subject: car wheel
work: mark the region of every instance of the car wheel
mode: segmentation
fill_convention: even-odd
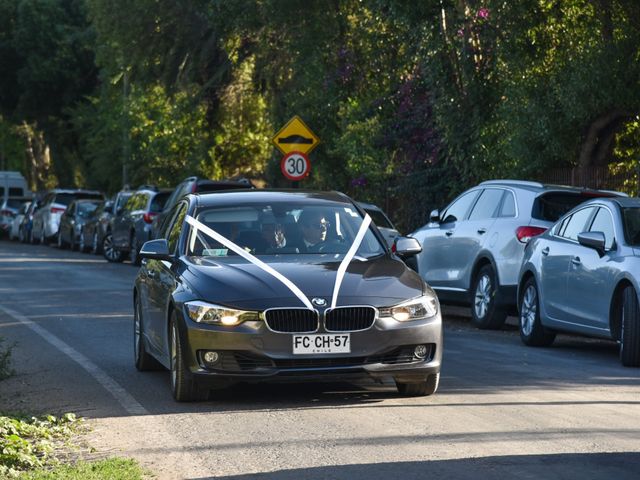
[[[620,357],[621,363],[625,366],[632,367],[636,367],[640,366],[640,311],[637,294],[633,287],[626,287],[623,293],[623,303],[621,311]]]
[[[69,246],[70,250],[74,251],[78,249],[78,245],[75,239],[75,235],[73,229],[70,229],[69,234]]]
[[[137,370],[142,371],[147,371],[158,370],[162,367],[156,359],[146,352],[146,349],[144,345],[143,336],[144,329],[143,329],[141,305],[137,297],[134,301],[134,359]]]
[[[496,295],[498,286],[497,277],[491,265],[485,265],[479,271],[475,277],[472,290],[473,293],[471,311],[472,315],[472,323],[477,327],[481,329],[498,329],[503,325],[506,319],[507,315],[506,309],[497,305]]]
[[[437,390],[439,383],[440,373],[428,375],[427,381],[407,383],[395,382],[399,393],[403,396],[426,396],[434,394]]]
[[[98,254],[99,252],[98,234],[96,230],[93,235],[92,240],[91,253],[94,254]]]
[[[131,233],[130,244],[129,259],[132,265],[137,266],[141,264],[139,253],[139,247],[137,238],[135,233]]]
[[[175,312],[171,313],[170,330],[170,373],[172,394],[175,400],[179,402],[185,402],[203,400],[208,397],[208,391],[201,388],[195,379],[193,379],[185,363],[183,348],[180,341]]]
[[[82,253],[84,253],[86,250],[85,237],[84,239],[85,233],[84,235],[84,230],[81,230],[80,235],[78,250]]]
[[[540,317],[540,304],[539,295],[536,282],[534,278],[529,278],[525,284],[521,295],[519,309],[519,322],[520,336],[524,344],[531,346],[548,346],[552,344],[555,339],[556,333],[544,327],[541,322]]]
[[[104,257],[107,261],[111,262],[118,263],[123,261],[123,253],[114,248],[113,242],[113,238],[111,233],[107,233],[103,240],[102,248]]]

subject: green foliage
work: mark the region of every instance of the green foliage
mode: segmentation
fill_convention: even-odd
[[[92,462],[79,462],[73,465],[68,465],[60,466],[50,469],[39,469],[36,471],[23,474],[20,478],[26,480],[137,480],[142,480],[144,478],[144,472],[140,466],[134,460],[116,458]]]
[[[17,477],[21,472],[56,464],[58,460],[55,454],[55,448],[69,439],[73,433],[78,431],[82,422],[73,413],[68,413],[60,417],[49,415],[38,418],[34,417],[0,416],[0,477]]]

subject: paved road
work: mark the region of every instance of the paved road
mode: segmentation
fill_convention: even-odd
[[[640,479],[640,370],[624,368],[618,362],[616,345],[608,342],[561,335],[552,349],[524,348],[513,326],[497,332],[474,331],[456,310],[445,310],[446,331],[443,374],[440,389],[434,397],[400,399],[391,384],[309,384],[241,386],[223,391],[215,400],[194,404],[176,404],[170,396],[167,372],[138,373],[133,366],[132,339],[131,285],[136,272],[130,264],[110,265],[98,257],[39,246],[30,246],[0,241],[0,337],[16,345],[13,356],[17,375],[0,383],[0,411],[75,412],[87,418],[94,429],[89,439],[101,455],[134,456],[161,478],[285,479],[492,478],[538,478]]]

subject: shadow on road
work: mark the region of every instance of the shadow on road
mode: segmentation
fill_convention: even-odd
[[[566,454],[499,456],[463,459],[364,464],[342,465],[283,470],[278,470],[271,472],[240,475],[193,478],[189,480],[202,480],[215,478],[219,480],[308,480],[347,479],[351,480],[366,479],[388,479],[399,478],[406,480],[435,478],[463,480],[492,479],[562,479],[583,478],[593,480],[610,480],[637,479],[640,471],[640,454],[629,452],[617,453]]]

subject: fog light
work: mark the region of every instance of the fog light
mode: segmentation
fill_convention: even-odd
[[[415,347],[414,352],[414,356],[420,359],[424,359],[426,357],[427,353],[428,350],[426,345],[419,345]]]
[[[207,351],[203,356],[204,361],[211,364],[216,363],[219,359],[219,355],[217,352],[213,351]]]

